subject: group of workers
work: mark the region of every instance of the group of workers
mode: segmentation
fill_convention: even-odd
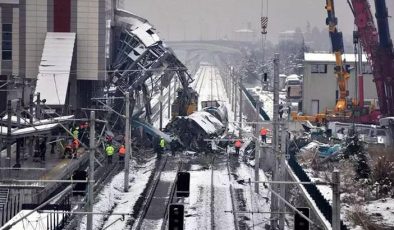
[[[107,156],[107,162],[108,164],[112,164],[113,160],[113,157],[115,153],[116,148],[112,142],[112,138],[111,136],[107,136],[106,139],[106,143],[105,152]],[[125,157],[126,151],[124,144],[121,144],[117,150],[118,155],[119,159],[119,162],[123,162]]]
[[[72,139],[71,143],[67,143],[65,147],[64,148],[64,158],[77,158],[77,156],[78,150],[81,144],[80,140],[81,141],[85,144],[87,145],[88,139],[87,130],[89,126],[88,122],[84,122],[79,125],[76,126],[71,128],[70,132],[72,137]]]
[[[112,160],[114,153],[115,155],[115,150],[116,150],[113,144],[108,144],[105,149],[105,150],[107,157],[107,162],[108,164],[112,164],[113,161]],[[126,153],[126,149],[124,145],[120,145],[118,149],[117,150],[118,155],[119,159],[119,162],[123,162]]]
[[[266,144],[267,140],[268,129],[263,127],[264,128],[261,128],[260,132],[261,140],[264,144],[265,142]],[[235,151],[236,155],[239,155],[240,148],[242,147],[242,141],[238,139],[234,142]]]

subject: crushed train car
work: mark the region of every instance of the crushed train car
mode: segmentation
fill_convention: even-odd
[[[225,125],[216,118],[216,117],[209,113],[204,111],[198,111],[188,116],[178,116],[166,126],[165,131],[169,133],[176,137],[182,146],[184,148],[188,150],[201,151],[210,150],[210,143],[207,139],[215,138],[222,135],[225,130]]]

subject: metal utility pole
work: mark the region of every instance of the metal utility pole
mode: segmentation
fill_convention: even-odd
[[[128,192],[129,184],[129,172],[130,158],[132,154],[132,151],[130,141],[130,97],[129,92],[126,92],[125,97],[126,97],[125,116],[126,122],[125,120],[126,125],[125,130],[125,143],[126,151],[124,165],[125,174],[124,175],[124,192]]]
[[[176,92],[177,88],[177,77],[174,77],[174,102],[177,96]]]
[[[163,120],[163,101],[162,103],[163,99],[163,88],[161,84],[160,89],[160,98],[159,102],[160,100],[159,107],[159,117],[160,115],[159,122],[159,129],[162,130]]]
[[[273,91],[274,97],[273,104],[274,102],[273,115],[273,137],[272,141],[273,153],[275,164],[275,168],[273,172],[273,179],[278,182],[279,178],[279,172],[280,158],[278,155],[279,150],[278,145],[278,132],[279,128],[278,123],[279,93],[279,54],[275,52],[274,59],[274,84]],[[271,212],[278,212],[278,199],[272,192],[271,197]],[[271,214],[271,228],[276,229],[278,224],[277,219],[277,214]],[[277,192],[278,190],[278,186],[273,184],[273,190]]]
[[[282,124],[281,127],[281,143],[280,148],[281,146],[280,157],[280,180],[283,181],[287,181],[286,176],[286,170],[285,165],[287,150],[287,135],[286,128],[284,124]],[[281,199],[279,202],[279,229],[284,229],[285,223],[285,214],[284,216],[285,210],[285,204]],[[279,185],[280,189],[280,193],[281,197],[285,198],[286,196],[286,185],[287,184],[283,183]]]
[[[260,157],[260,152],[261,150],[260,145],[263,143],[260,141],[259,128],[260,128],[259,123],[260,101],[259,103],[259,100],[256,104],[256,117],[255,132],[257,139],[255,145],[255,181],[259,181],[259,175]],[[255,193],[259,193],[259,184],[256,183],[255,186]]]
[[[242,135],[242,116],[243,118],[242,113],[243,109],[242,106],[243,108],[242,93],[243,95],[242,88],[242,80],[243,80],[242,76],[240,76],[239,81],[239,103],[240,107],[239,110],[239,136],[241,139]]]
[[[91,111],[90,114],[90,139],[89,146],[90,147],[89,154],[89,172],[88,195],[87,208],[87,212],[89,212],[89,214],[87,214],[87,230],[92,230],[93,222],[93,214],[92,216],[93,209],[94,195],[93,191],[94,183],[94,174],[95,144],[95,111]]]
[[[338,170],[336,169],[335,169],[332,174],[332,186],[333,194],[332,201],[333,199],[332,214],[332,229],[335,230],[340,230],[340,175]]]
[[[169,84],[167,93],[168,95],[168,119],[170,119],[171,115],[171,81],[170,84]],[[175,89],[175,86],[174,87]]]
[[[237,81],[235,76],[234,75],[233,82],[234,86],[233,87],[234,101],[233,99],[234,109],[234,121],[238,120],[236,119],[237,117],[237,92],[236,87]]]
[[[7,156],[8,166],[10,169],[11,165],[11,146],[12,142],[11,137],[11,127],[12,129],[11,123],[12,109],[12,105],[11,100],[8,100],[7,103]]]

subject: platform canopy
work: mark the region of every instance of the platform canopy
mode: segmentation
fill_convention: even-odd
[[[66,101],[67,92],[69,81],[71,66],[76,35],[75,33],[67,32],[48,32],[46,36],[41,62],[39,68],[39,73],[37,77],[36,93],[40,93],[40,100],[46,99],[46,105],[64,105]]]

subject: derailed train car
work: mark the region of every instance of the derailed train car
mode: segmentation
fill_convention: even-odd
[[[216,117],[210,113],[206,111],[197,111],[192,114],[188,116],[178,116],[171,122],[166,126],[165,131],[172,134],[173,138],[177,138],[182,147],[188,150],[199,151],[205,151],[211,149],[210,143],[207,139],[215,138],[220,136],[224,133],[226,128],[224,124]]]
[[[225,103],[218,101],[210,101],[211,103],[207,103],[202,102],[202,110],[208,112],[214,116],[221,122],[226,126],[227,126],[228,120],[228,112]],[[215,102],[216,103],[213,103],[211,102]],[[206,102],[208,102],[207,100]]]

